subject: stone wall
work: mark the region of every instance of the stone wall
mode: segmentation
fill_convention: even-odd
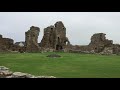
[[[56,51],[73,52],[78,52],[101,53],[105,53],[109,51],[114,54],[119,54],[120,52],[120,45],[118,44],[113,44],[113,41],[111,40],[106,39],[106,34],[102,33],[95,33],[91,38],[91,43],[90,41],[89,45],[74,45],[70,44],[69,40],[66,36],[66,28],[62,22],[63,21],[59,21],[54,24],[55,25],[48,26],[48,27],[44,29],[44,34],[42,39],[40,43],[38,43],[38,37],[40,32],[40,28],[38,27],[32,26],[29,28],[31,29],[26,32],[25,33],[25,46],[23,47],[18,46],[14,44],[14,40],[9,38],[3,38],[1,34],[0,37],[0,51],[6,51],[11,50],[11,51],[28,52],[36,52],[45,51],[43,52],[52,51],[50,52]]]
[[[13,39],[7,38],[3,38],[1,34],[0,36],[0,51],[7,51],[11,49],[13,45],[14,41]]]
[[[50,26],[44,29],[44,34],[42,39],[41,42],[40,46],[43,48],[47,48],[52,49],[50,48],[55,48],[54,44],[55,46],[55,39],[56,35],[55,37],[56,33],[55,35],[55,30],[54,26]]]
[[[95,34],[91,37],[91,41],[89,45],[88,44],[89,50],[93,50],[97,53],[98,53],[104,50],[105,47],[111,47],[113,45],[113,41],[111,40],[106,39],[105,35],[107,34],[101,33],[97,33]]]
[[[89,45],[82,45],[84,46],[78,45],[74,45],[73,47],[73,45],[69,48],[69,52],[76,52],[79,53],[77,52],[82,53],[96,53],[107,54],[111,54],[116,53],[120,51],[119,46],[120,45],[113,45],[113,41],[111,40],[106,39],[105,35],[107,34],[101,33],[97,33],[95,34],[91,37],[91,43],[90,41]]]
[[[120,54],[120,45],[118,44],[113,44],[113,54]]]
[[[21,47],[17,45],[14,44],[11,48],[10,50],[12,51],[10,52],[15,51],[20,52],[21,53],[26,52],[26,47],[25,46]]]
[[[41,49],[40,48],[38,44],[38,38],[40,30],[40,28],[38,27],[32,26],[29,28],[31,29],[26,32],[25,33],[25,42],[26,48],[26,52],[37,52]]]
[[[51,49],[55,50],[54,51],[58,50],[56,51],[60,51],[65,49],[67,45],[66,42],[70,43],[67,37],[66,36],[66,29],[64,25],[61,21],[57,21],[59,22],[56,22],[54,26],[52,25],[44,29],[44,35],[41,41],[40,46],[42,49],[48,49],[46,50]]]

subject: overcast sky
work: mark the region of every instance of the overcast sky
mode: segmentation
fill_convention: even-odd
[[[72,45],[85,45],[89,44],[90,40],[90,37],[95,33],[106,33],[106,38],[112,40],[113,40],[114,43],[119,43],[120,45],[120,12],[0,12],[0,34],[4,35],[3,36],[3,37],[10,38],[14,39],[15,42],[24,41],[25,41],[25,32],[28,31],[31,26],[36,26],[40,28],[40,32],[38,42],[41,42],[41,40],[43,36],[43,29],[51,25],[53,25],[58,21],[62,21],[64,24],[66,28],[67,37],[68,37]]]

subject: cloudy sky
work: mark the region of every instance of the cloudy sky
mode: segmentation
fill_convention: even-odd
[[[66,28],[67,33],[67,37],[68,37],[72,45],[85,45],[89,44],[90,40],[90,37],[95,33],[106,33],[106,38],[114,41],[114,43],[119,43],[120,45],[120,32],[119,34],[120,28],[120,12],[0,12],[0,34],[2,34],[4,38],[5,37],[14,39],[15,42],[22,41],[26,40],[25,39],[25,32],[32,26],[36,26],[40,28],[40,32],[38,42],[40,42],[43,36],[43,29],[47,27],[48,26],[53,25],[58,21],[62,21],[64,24]]]

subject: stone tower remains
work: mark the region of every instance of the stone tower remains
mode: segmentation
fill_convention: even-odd
[[[57,49],[57,51],[64,50],[65,49],[67,44],[66,43],[66,42],[70,43],[67,37],[66,36],[66,29],[64,25],[61,21],[57,21],[59,22],[56,22],[54,26],[52,25],[44,29],[44,35],[41,41],[40,45],[42,48],[43,49],[48,49],[48,50],[52,49],[56,51]]]
[[[26,32],[25,33],[25,41],[26,51],[29,52],[35,52],[39,51],[40,47],[39,49],[38,40],[38,38],[40,30],[40,28],[38,27],[32,26],[29,28],[31,29]]]

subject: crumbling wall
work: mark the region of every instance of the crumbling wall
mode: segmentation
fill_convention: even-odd
[[[110,54],[114,52],[115,53],[119,51],[117,51],[118,47],[119,46],[114,45],[113,44],[113,41],[111,40],[106,39],[105,35],[107,34],[101,33],[97,33],[95,34],[91,37],[91,43],[90,41],[89,45],[82,45],[84,46],[79,45],[75,45],[70,47],[69,52],[73,52],[86,53],[100,53],[101,52],[103,54]],[[113,51],[113,47],[114,46],[114,49]]]
[[[25,47],[21,47],[14,44],[14,40],[9,38],[3,38],[1,34],[0,36],[0,52],[4,52],[2,51],[6,52],[7,51],[11,52],[12,51],[25,52]]]
[[[109,55],[113,54],[113,47],[105,47],[103,51],[101,52],[100,53],[100,54],[105,55]]]
[[[120,54],[120,45],[118,44],[113,44],[113,54]]]
[[[113,45],[113,41],[111,40],[106,39],[105,35],[107,34],[101,33],[97,33],[95,34],[91,37],[91,41],[89,45],[88,44],[89,50],[93,50],[97,53],[98,53],[104,50],[105,47],[111,47]]]
[[[10,50],[13,45],[14,41],[13,39],[7,38],[3,38],[1,34],[0,36],[0,51],[6,51]]]
[[[38,27],[32,26],[29,28],[31,29],[26,32],[25,31],[25,36],[26,50],[28,52],[36,52],[40,50],[38,43],[38,38],[40,30],[40,28]]]
[[[22,46],[24,47],[20,47],[20,46],[14,44],[11,48],[10,50],[12,51],[16,51],[22,53],[26,51],[26,47]]]
[[[49,50],[53,49],[53,51],[59,50],[57,51],[62,50],[64,50],[65,49],[67,45],[66,43],[67,41],[70,45],[70,43],[67,37],[66,36],[66,28],[65,28],[63,23],[61,21],[57,21],[59,22],[56,22],[54,26],[52,25],[44,29],[44,35],[41,41],[40,46],[41,48],[45,50],[46,48],[49,52]]]
[[[54,26],[50,26],[44,29],[44,34],[42,39],[40,45],[42,48],[56,48],[54,47],[55,43],[55,30]]]
[[[68,52],[75,53],[94,53],[94,51],[90,51],[88,45],[70,45],[68,51]]]
[[[56,36],[55,49],[58,50],[64,50],[66,45],[67,40],[69,42],[68,38],[66,36],[66,29],[64,25],[61,21],[55,23]]]

